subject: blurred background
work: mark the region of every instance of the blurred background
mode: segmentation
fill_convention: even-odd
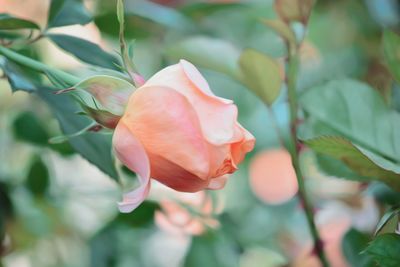
[[[234,100],[239,109],[239,122],[257,138],[256,147],[221,191],[191,194],[177,193],[154,182],[149,199],[131,214],[119,214],[116,203],[120,200],[121,190],[118,184],[75,152],[68,143],[48,144],[49,138],[60,135],[60,128],[50,107],[36,96],[19,91],[13,93],[6,79],[0,79],[0,266],[9,267],[206,267],[247,267],[320,266],[311,251],[311,239],[301,205],[296,197],[297,185],[287,152],[281,148],[276,132],[278,126],[285,138],[289,138],[287,105],[284,90],[270,113],[259,99],[229,76],[243,48],[254,48],[272,56],[283,64],[286,51],[284,43],[278,35],[262,23],[261,18],[277,18],[272,0],[126,0],[126,39],[135,41],[133,61],[146,79],[162,68],[183,58],[197,65],[216,94]],[[301,67],[297,88],[304,90],[336,77],[354,77],[370,84],[387,100],[392,85],[390,75],[382,60],[382,30],[386,27],[399,29],[400,17],[398,0],[318,0],[310,17],[307,34],[301,49]],[[371,236],[387,204],[399,203],[400,196],[381,183],[364,184],[333,177],[320,169],[321,160],[311,150],[304,150],[300,160],[306,177],[306,187],[314,205],[317,224],[333,267],[360,266],[356,264],[357,245]],[[72,35],[92,42],[111,54],[118,50],[118,23],[116,15],[116,0],[88,0],[83,2],[95,20],[85,26],[77,25],[52,28],[51,32]],[[35,57],[52,66],[85,76],[97,71],[48,40],[42,39],[29,47]],[[0,13],[7,13],[46,25],[49,0],[0,0]]]

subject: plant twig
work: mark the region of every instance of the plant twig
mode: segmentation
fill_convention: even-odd
[[[298,106],[296,88],[297,74],[299,65],[298,48],[293,49],[289,49],[289,55],[287,60],[288,68],[288,72],[286,80],[288,89],[288,93],[290,112],[290,127],[292,144],[289,150],[292,158],[292,162],[297,178],[299,189],[298,196],[303,207],[313,240],[313,252],[319,259],[323,267],[329,267],[328,261],[324,252],[323,243],[319,235],[315,222],[313,209],[310,201],[307,196],[306,191],[303,174],[302,173],[299,160],[300,144],[297,138],[298,116]]]
[[[46,72],[51,72],[55,74],[61,79],[63,80],[71,86],[72,86],[80,82],[79,78],[66,72],[56,69],[53,68],[42,63],[25,56],[22,55],[14,51],[3,46],[0,46],[0,55],[2,55],[12,61],[22,65],[36,71],[46,74]]]

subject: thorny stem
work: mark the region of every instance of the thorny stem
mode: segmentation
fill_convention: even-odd
[[[298,50],[297,47],[289,50],[289,55],[287,60],[288,70],[286,81],[288,89],[288,93],[290,112],[290,127],[292,144],[289,149],[292,158],[292,162],[297,178],[299,189],[298,196],[303,207],[313,240],[313,252],[319,259],[323,267],[330,267],[323,249],[323,243],[319,235],[315,222],[313,209],[310,201],[307,196],[306,191],[303,174],[302,173],[299,160],[300,144],[297,138],[298,114],[298,106],[296,88],[297,75],[299,63]]]

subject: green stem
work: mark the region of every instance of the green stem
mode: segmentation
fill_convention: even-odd
[[[49,72],[54,74],[58,77],[63,80],[71,86],[72,86],[80,82],[81,79],[75,76],[63,71],[56,69],[53,68],[42,63],[25,56],[22,55],[14,51],[3,46],[0,46],[0,54],[12,61],[29,68],[36,71],[46,74],[46,72]]]
[[[330,267],[323,249],[323,243],[319,235],[315,222],[313,209],[310,201],[307,196],[306,191],[303,174],[302,173],[299,160],[299,143],[297,137],[298,115],[298,107],[296,87],[297,75],[299,63],[298,52],[297,54],[298,49],[290,49],[288,61],[288,70],[287,81],[290,112],[290,119],[291,137],[292,143],[289,149],[292,158],[292,162],[296,175],[299,187],[298,195],[303,207],[313,240],[314,246],[313,252],[315,253],[324,267]]]

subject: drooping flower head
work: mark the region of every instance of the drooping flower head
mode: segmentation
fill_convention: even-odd
[[[237,122],[237,108],[232,101],[214,95],[207,82],[198,70],[189,62],[181,60],[178,64],[167,67],[157,73],[131,95],[124,114],[116,127],[113,139],[113,144],[116,154],[120,161],[137,174],[141,183],[140,187],[126,194],[120,205],[121,212],[129,212],[136,208],[148,194],[150,187],[150,177],[177,191],[188,192],[195,192],[205,189],[219,189],[223,187],[229,174],[237,170],[237,166],[244,158],[245,154],[253,149],[255,141],[254,137]]]

